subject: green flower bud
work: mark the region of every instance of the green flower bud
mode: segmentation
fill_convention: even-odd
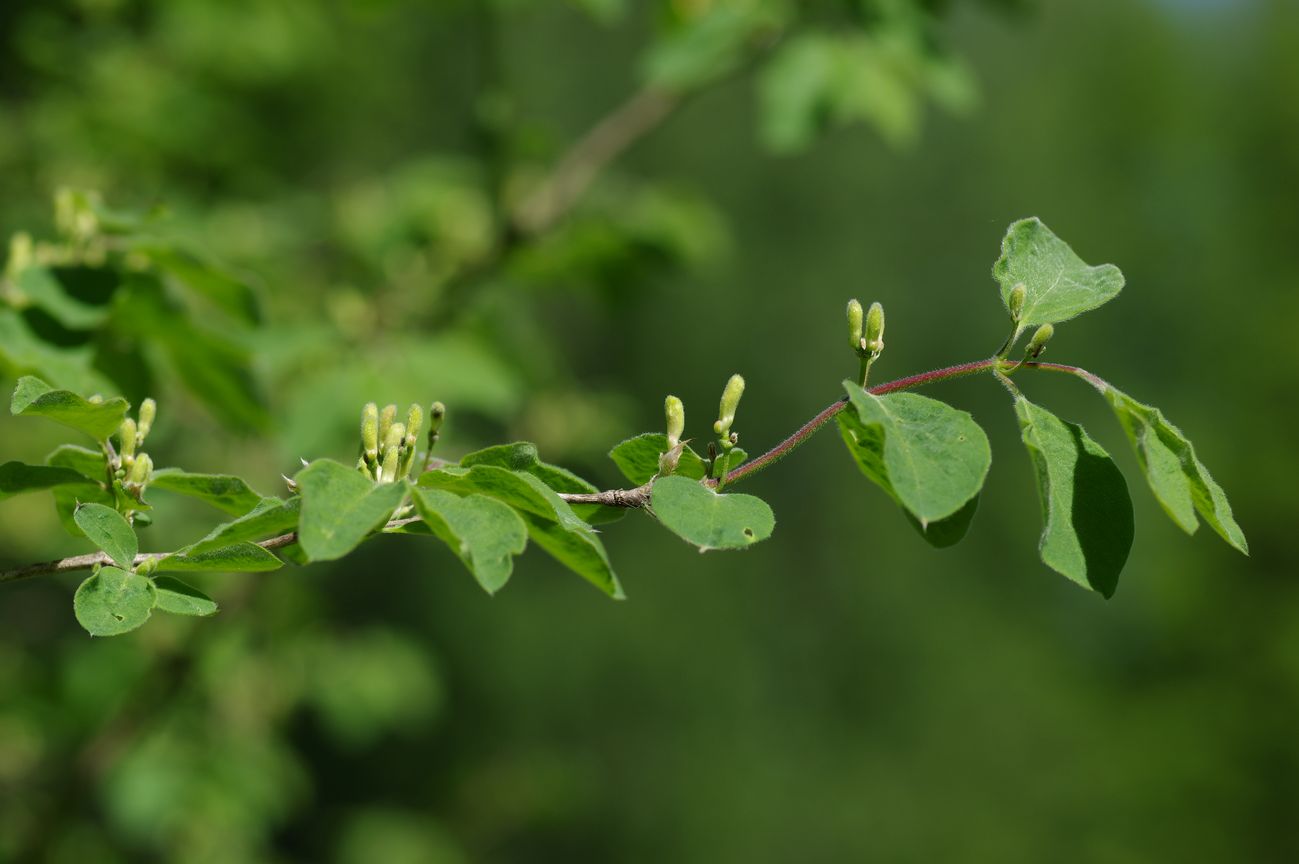
[[[137,423],[129,417],[123,420],[118,432],[120,447],[120,455],[126,460],[131,459],[135,454],[137,443]]]
[[[138,434],[137,439],[138,443],[142,444],[149,433],[153,423],[156,418],[156,412],[157,408],[156,403],[152,398],[145,398],[141,404],[137,413],[138,419]]]
[[[1047,344],[1054,334],[1053,324],[1047,323],[1038,328],[1032,337],[1026,349],[1026,356],[1032,359],[1036,358],[1044,351]]]
[[[405,444],[406,432],[406,428],[404,424],[400,423],[395,423],[390,426],[384,439],[384,445],[385,451],[393,447],[400,448]]]
[[[135,459],[127,478],[128,482],[138,486],[145,486],[150,480],[153,468],[153,464],[150,456],[146,453],[140,453]]]
[[[406,427],[406,446],[413,448],[417,439],[423,423],[424,416],[422,407],[417,404],[413,403],[409,406]]]
[[[400,448],[396,443],[386,446],[384,454],[379,477],[379,481],[385,483],[390,483],[394,481],[396,477],[400,459]]]
[[[678,397],[671,395],[666,397],[664,405],[669,450],[677,447],[683,433],[685,420],[683,403]]]
[[[378,456],[379,436],[379,416],[377,404],[371,401],[363,407],[361,425],[361,437],[364,454],[369,460],[377,460]]]
[[[883,336],[885,323],[884,312],[881,302],[872,303],[866,316],[865,331],[866,348],[873,353],[880,353],[884,347]]]
[[[720,436],[724,436],[729,432],[745,386],[744,378],[738,374],[734,374],[728,381],[721,398],[718,421],[714,425],[715,432]]]
[[[396,404],[391,404],[384,407],[380,415],[378,430],[378,440],[386,445],[389,432],[395,421],[397,409]]]
[[[430,433],[434,435],[438,433],[445,417],[446,409],[443,403],[439,401],[434,401],[430,408]]]
[[[848,302],[847,313],[851,348],[855,351],[860,351],[863,334],[863,308],[857,299],[853,299]]]
[[[1009,311],[1013,320],[1017,323],[1022,313],[1023,307],[1026,297],[1026,285],[1022,282],[1015,285],[1011,290],[1007,299],[1007,303]]]
[[[159,558],[154,555],[143,560],[140,564],[135,567],[135,572],[140,575],[145,576],[149,576],[157,570],[159,565]],[[135,521],[138,522],[140,514],[137,514]]]

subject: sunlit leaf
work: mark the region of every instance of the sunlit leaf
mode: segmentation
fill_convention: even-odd
[[[70,391],[55,389],[40,379],[30,376],[25,376],[19,379],[11,400],[10,410],[13,415],[43,417],[89,435],[97,440],[105,440],[118,430],[129,406],[126,400],[119,397],[97,402],[91,402]]]
[[[1027,291],[1019,320],[1022,328],[1063,321],[1100,306],[1117,296],[1124,285],[1124,276],[1113,264],[1090,266],[1038,219],[1034,217],[1017,221],[1010,226],[1002,242],[1001,255],[993,266],[993,276],[1000,283],[1002,300],[1009,310],[1009,295],[1017,284],[1023,283]]]
[[[156,596],[155,604],[158,609],[174,614],[203,617],[215,614],[218,610],[218,604],[204,593],[172,577],[161,576],[153,579]]]
[[[273,553],[251,542],[238,542],[200,552],[184,550],[178,553],[166,556],[159,560],[157,569],[161,571],[178,572],[207,571],[242,572],[264,572],[279,569],[283,564]]]
[[[231,515],[240,516],[246,514],[259,505],[263,498],[242,479],[237,476],[196,473],[189,473],[177,468],[164,468],[153,472],[149,485],[151,489],[165,490],[201,500]]]
[[[651,488],[651,505],[655,516],[665,527],[702,550],[745,548],[770,536],[774,528],[775,520],[770,508],[764,501],[751,495],[727,493],[721,495],[698,481],[674,475],[657,479]]]
[[[298,532],[301,546],[311,560],[334,560],[347,554],[370,534],[383,526],[406,494],[406,484],[402,482],[376,485],[354,468],[328,459],[314,461],[297,474],[294,480],[300,490],[302,501]]]
[[[186,550],[188,554],[197,554],[241,541],[258,540],[290,532],[297,527],[300,511],[301,499],[296,496],[286,501],[272,497],[264,498],[253,508],[239,518],[222,524],[213,529],[209,534]]]
[[[527,528],[518,514],[506,504],[483,495],[475,494],[462,497],[442,490],[417,488],[413,494],[416,510],[432,532],[452,549],[488,593],[495,593],[508,581],[513,567],[513,556],[523,553],[527,540]]]
[[[132,567],[138,551],[138,539],[133,528],[121,514],[111,507],[95,503],[79,505],[74,512],[73,519],[86,537],[115,562],[126,569]]]
[[[107,565],[101,568],[81,584],[74,596],[74,613],[79,623],[93,636],[112,636],[129,632],[139,627],[147,621],[155,604],[156,595],[153,582],[145,576]]]

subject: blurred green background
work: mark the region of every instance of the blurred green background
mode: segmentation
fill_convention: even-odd
[[[1006,329],[990,268],[1008,222],[1038,214],[1089,261],[1118,263],[1129,284],[1115,304],[1059,328],[1048,357],[1085,366],[1162,409],[1191,437],[1231,497],[1253,554],[1241,559],[1207,530],[1185,538],[1149,497],[1109,409],[1075,380],[1025,376],[1025,392],[1086,427],[1124,467],[1136,506],[1137,540],[1116,597],[1107,603],[1047,571],[1036,558],[1039,507],[1009,404],[991,379],[944,384],[933,393],[973,412],[993,439],[994,465],[971,535],[949,551],[928,548],[826,433],[747,488],[771,501],[779,522],[774,538],[743,554],[698,554],[635,513],[603,534],[630,599],[614,604],[530,550],[505,591],[489,599],[446,550],[417,538],[380,538],[338,564],[203,581],[224,607],[216,620],[155,620],[130,637],[90,641],[69,613],[75,576],[27,581],[0,591],[0,860],[128,862],[927,861],[1015,862],[1282,861],[1299,859],[1299,590],[1296,586],[1293,415],[1299,295],[1299,10],[1291,0],[1012,2],[424,2],[402,0],[8,0],[0,6],[0,231],[53,236],[51,198],[58,187],[98,189],[113,207],[168,206],[174,231],[257,286],[262,322],[227,334],[250,364],[259,402],[224,412],[156,355],[155,335],[116,344],[119,389],[160,399],[157,462],[245,475],[272,494],[303,457],[350,458],[362,401],[446,401],[445,456],[517,437],[607,487],[620,480],[602,453],[623,437],[660,427],[663,394],[679,394],[699,435],[730,372],[749,380],[736,428],[751,451],[763,450],[833,399],[857,362],[842,344],[845,299],[884,302],[889,341],[876,381],[990,354]],[[582,135],[646,85],[663,117],[617,153],[574,207],[538,230],[523,217],[540,181]],[[0,502],[0,567],[83,551],[40,499]],[[148,549],[200,538],[217,517],[162,497]],[[37,461],[60,439],[54,427],[1,417],[2,457]]]

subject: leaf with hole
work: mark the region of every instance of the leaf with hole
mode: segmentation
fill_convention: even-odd
[[[172,614],[202,617],[213,615],[218,611],[218,604],[204,593],[195,588],[172,577],[161,576],[153,579],[156,597],[156,608]]]
[[[970,506],[982,487],[992,458],[986,435],[969,414],[940,401],[912,393],[871,394],[850,380],[843,382],[851,403],[837,417],[842,437],[862,473],[896,501],[929,541],[939,546],[951,545],[963,536],[977,506]],[[936,528],[931,537],[929,527]]]
[[[155,605],[156,594],[153,582],[146,577],[115,567],[107,566],[101,568],[82,583],[74,595],[74,613],[79,623],[93,636],[110,636],[123,634],[138,628],[147,621]]]
[[[1192,444],[1177,427],[1170,423],[1159,409],[1141,403],[1109,385],[1102,393],[1112,407],[1134,448],[1150,489],[1171,519],[1188,534],[1192,534],[1200,527],[1196,512],[1231,546],[1248,555],[1248,544],[1243,532],[1235,520],[1225,493],[1196,454]]]
[[[1129,553],[1134,535],[1133,509],[1125,481],[1107,452],[1078,426],[1062,420],[1049,411],[1020,396],[1014,401],[1023,439],[1034,465],[1044,521],[1039,550],[1044,563],[1068,578],[1107,597],[1111,597]]]
[[[404,482],[376,485],[354,468],[328,459],[313,461],[293,478],[301,493],[302,502],[299,523],[299,539],[302,549],[311,560],[334,560],[347,554],[369,535],[383,526],[406,494],[407,487]]]
[[[30,376],[25,376],[19,379],[11,400],[10,411],[15,416],[39,416],[89,435],[96,440],[104,441],[118,430],[129,406],[125,399],[119,397],[93,403],[70,391],[55,389],[40,379]]]
[[[711,549],[736,549],[745,548],[770,536],[774,528],[775,520],[770,507],[758,497],[742,494],[720,494],[697,481],[678,476],[668,476],[656,480],[651,489],[651,505],[655,517],[671,531],[704,551]]]
[[[90,503],[77,506],[73,515],[74,521],[87,538],[119,565],[130,569],[138,552],[138,539],[134,530],[124,517],[114,509],[102,504]]]
[[[993,275],[1000,285],[1003,302],[1009,311],[1009,295],[1017,284],[1024,283],[1026,293],[1019,320],[1020,329],[1042,324],[1060,322],[1101,306],[1119,294],[1124,285],[1124,278],[1120,270],[1112,264],[1089,266],[1064,242],[1037,218],[1018,220],[1010,226],[1002,242],[1001,255],[994,265]]]
[[[518,513],[502,502],[476,493],[462,497],[444,490],[416,488],[413,495],[416,510],[433,534],[446,543],[461,560],[488,593],[494,593],[506,584],[512,572],[513,558],[525,550],[527,539],[527,528]]]

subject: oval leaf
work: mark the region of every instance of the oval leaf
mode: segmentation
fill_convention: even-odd
[[[133,528],[120,513],[111,507],[95,503],[77,505],[73,515],[74,522],[86,537],[121,567],[130,569],[138,552],[138,539]]]
[[[685,477],[669,476],[655,481],[651,491],[651,503],[654,514],[663,525],[701,550],[745,548],[770,536],[776,522],[770,507],[758,497],[741,494],[720,494],[698,482]]]
[[[1015,403],[1023,440],[1033,461],[1045,523],[1040,544],[1040,556],[1046,565],[1081,585],[1097,591],[1107,598],[1112,596],[1131,547],[1134,534],[1133,510],[1125,481],[1106,451],[1089,437],[1081,427],[1064,421],[1019,395]]]
[[[297,526],[300,512],[300,497],[294,496],[286,501],[273,497],[264,498],[250,511],[236,519],[217,526],[205,537],[187,549],[186,553],[192,555],[223,547],[237,542],[263,539],[292,531]]]
[[[166,468],[153,471],[149,484],[151,489],[160,489],[199,499],[231,515],[240,516],[248,513],[262,502],[262,496],[255,492],[243,479],[236,476],[196,473],[189,473],[177,468]]]
[[[1193,445],[1176,426],[1168,422],[1159,409],[1140,403],[1109,385],[1102,393],[1113,409],[1134,447],[1148,485],[1167,514],[1189,535],[1198,530],[1197,512],[1230,546],[1248,555],[1248,544],[1243,532],[1235,520],[1225,493],[1196,455]]]
[[[70,485],[82,486],[86,484],[86,478],[81,474],[68,468],[42,465],[28,465],[20,462],[13,461],[0,465],[0,500],[19,494]]]
[[[969,414],[940,401],[912,393],[871,394],[850,380],[843,382],[851,405],[838,416],[845,442],[863,473],[896,500],[924,529],[961,511],[980,492],[992,458],[986,434]]]
[[[434,535],[443,540],[471,571],[481,586],[490,594],[504,586],[512,573],[513,557],[524,552],[527,540],[527,528],[518,514],[506,504],[478,494],[463,497],[438,489],[415,489],[413,497],[417,511]]]
[[[172,577],[160,576],[153,581],[156,595],[156,608],[174,614],[203,617],[215,614],[218,610],[218,604],[202,592]]]
[[[406,494],[405,483],[375,484],[355,469],[332,460],[322,459],[312,463],[297,474],[294,480],[301,492],[302,503],[299,524],[299,540],[303,550],[311,560],[333,560],[344,556],[363,541],[369,534],[383,526]]]
[[[119,635],[135,629],[147,621],[155,604],[156,595],[153,582],[144,576],[114,567],[104,567],[83,582],[74,595],[74,613],[79,623],[93,636],[106,636]]]
[[[1121,270],[1111,264],[1089,266],[1063,241],[1035,217],[1017,221],[1010,226],[1002,242],[1001,255],[993,266],[993,276],[1000,284],[1003,302],[1009,311],[1008,297],[1015,284],[1024,283],[1026,294],[1019,321],[1020,329],[1042,324],[1060,322],[1100,306],[1117,296],[1125,284]]]
[[[494,446],[470,453],[460,460],[460,466],[490,465],[533,475],[557,493],[593,493],[599,491],[596,486],[564,468],[541,461],[536,445],[529,442],[517,442],[510,444]],[[625,516],[625,509],[593,504],[578,504],[571,507],[580,518],[589,523],[603,524],[617,520]]]
[[[11,414],[19,416],[40,416],[89,435],[96,440],[106,440],[118,430],[129,406],[125,399],[119,397],[93,403],[70,391],[54,389],[40,379],[30,376],[25,376],[19,379],[11,400]]]
[[[253,543],[240,542],[197,553],[187,550],[164,557],[158,563],[158,570],[175,572],[198,571],[252,572],[264,572],[279,569],[283,564],[273,553]]]

